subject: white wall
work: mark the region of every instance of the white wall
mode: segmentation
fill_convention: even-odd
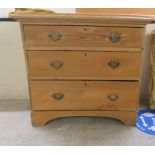
[[[28,89],[26,76],[25,63],[22,45],[20,29],[19,24],[16,22],[0,22],[0,100],[22,99],[28,99]],[[148,90],[149,69],[149,60],[150,44],[150,40],[151,32],[155,29],[155,25],[148,25],[146,29],[146,39],[144,59],[144,64],[142,82],[141,94],[141,98],[145,98],[144,99],[148,97],[147,88]],[[8,13],[8,11],[12,11],[14,9],[0,9],[0,17],[7,17]],[[75,9],[55,9],[55,11],[62,12],[75,12]]]
[[[4,17],[8,17],[8,13],[11,12],[12,12],[16,9],[12,8],[1,8],[0,11],[0,18]]]
[[[17,99],[27,99],[28,97],[27,85],[26,78],[25,67],[23,51],[22,43],[21,38],[20,28],[18,23],[16,22],[0,22],[0,100]]]

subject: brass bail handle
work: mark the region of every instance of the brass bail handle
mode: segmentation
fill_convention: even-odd
[[[58,69],[62,68],[64,64],[62,61],[58,60],[55,60],[50,63],[50,64],[53,68]]]
[[[120,66],[120,62],[117,60],[112,60],[108,62],[109,67],[113,68],[114,69],[118,68]]]
[[[118,99],[120,97],[116,94],[112,94],[114,93],[110,94],[107,96],[110,101],[114,101]]]
[[[110,33],[108,36],[109,40],[113,43],[115,43],[119,42],[122,38],[121,33]]]
[[[53,99],[57,100],[58,101],[63,99],[64,98],[64,94],[60,92],[57,92],[52,95]]]
[[[57,32],[52,32],[48,35],[49,39],[50,39],[54,41],[57,41],[61,39],[62,35],[61,33]]]

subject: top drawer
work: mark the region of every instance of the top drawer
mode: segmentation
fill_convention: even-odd
[[[141,28],[133,28],[111,27],[105,27],[83,26],[35,26],[25,25],[24,27],[24,31],[25,45],[28,50],[82,50],[96,50],[102,50],[105,48],[114,48],[113,50],[115,50],[115,48],[141,48],[143,47],[143,29]]]

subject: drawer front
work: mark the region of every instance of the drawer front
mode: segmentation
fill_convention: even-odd
[[[109,27],[102,27],[80,26],[32,26],[26,25],[28,26],[24,26],[24,34],[25,42],[27,49],[31,50],[56,49],[64,50],[67,49],[87,49],[96,48],[98,49],[107,47],[132,48],[142,48],[143,46],[143,29],[141,28],[131,28]]]
[[[139,80],[140,76],[140,65],[141,53],[131,52],[133,53],[123,52],[76,52],[74,51],[70,52],[56,51],[58,52],[50,51],[29,51],[28,54],[28,58],[29,74],[30,78],[35,79],[69,79],[102,80]]]
[[[32,110],[134,110],[137,108],[138,100],[139,89],[139,84],[135,82],[119,82],[97,81],[92,82],[88,81],[35,81],[30,81],[31,95]]]

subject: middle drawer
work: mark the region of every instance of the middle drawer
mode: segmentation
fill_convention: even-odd
[[[133,53],[125,52],[90,52],[70,51],[28,51],[28,59],[29,73],[30,79],[59,79],[63,80],[67,79],[88,80],[139,80],[140,76],[140,69],[141,53],[131,52]]]

